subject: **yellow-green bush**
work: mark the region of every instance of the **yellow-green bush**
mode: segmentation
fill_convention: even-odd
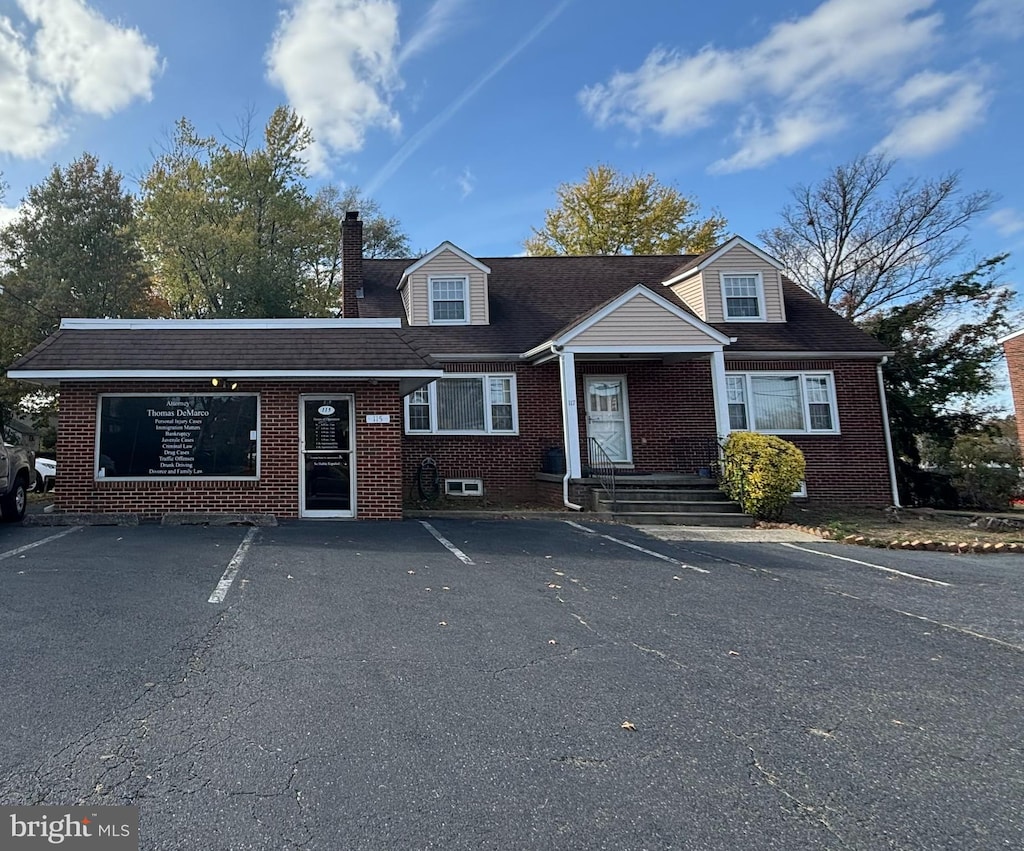
[[[751,432],[734,432],[725,440],[721,479],[722,490],[732,499],[738,501],[745,512],[761,519],[778,518],[805,476],[805,462],[803,454],[795,445],[775,436]]]

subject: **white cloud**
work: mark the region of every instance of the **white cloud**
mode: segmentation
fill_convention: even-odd
[[[1024,4],[1019,0],[979,0],[969,11],[969,17],[975,30],[983,35],[990,36],[994,35],[1013,39],[1024,36]]]
[[[456,182],[459,188],[462,200],[466,198],[474,191],[476,183],[476,178],[468,167],[465,167],[457,177]]]
[[[392,0],[294,0],[282,15],[267,56],[268,75],[271,82],[283,89],[291,105],[309,124],[317,140],[316,149],[311,152],[311,167],[318,172],[324,170],[330,153],[343,153],[360,150],[368,130],[379,126],[397,132],[402,124],[391,104],[392,95],[401,87],[396,56],[398,40],[398,7]]]
[[[434,0],[418,27],[402,48],[398,57],[398,65],[403,64],[409,59],[429,49],[451,32],[458,20],[467,0]]]
[[[890,132],[874,149],[895,157],[917,157],[926,156],[949,146],[982,121],[991,98],[982,83],[983,73],[977,70],[943,74],[928,71],[918,74],[906,81],[895,93],[894,102],[905,109]]]
[[[18,218],[21,213],[21,207],[8,207],[0,204],[0,229],[4,228]]]
[[[760,120],[754,121],[739,130],[736,135],[741,142],[740,148],[731,156],[713,163],[709,170],[715,173],[730,173],[760,167],[780,157],[792,155],[818,141],[839,131],[845,123],[841,118],[804,113],[778,116],[768,128]]]
[[[763,40],[748,48],[728,49],[707,46],[692,55],[656,48],[636,71],[616,73],[609,81],[585,88],[579,95],[584,109],[598,126],[622,125],[636,131],[650,128],[668,135],[684,135],[721,118],[726,111],[757,99],[760,108],[775,110],[774,131],[755,129],[752,138],[760,143],[765,155],[758,155],[746,145],[715,167],[731,170],[761,166],[780,156],[791,154],[815,142],[840,121],[837,103],[839,96],[853,90],[870,94],[895,80],[937,44],[943,16],[930,10],[935,0],[826,0],[808,15],[775,25]]]
[[[1012,208],[1003,208],[993,212],[987,220],[997,231],[1002,237],[1013,237],[1024,233],[1024,214]]]
[[[148,43],[138,30],[113,25],[79,0],[17,0],[29,21],[38,27],[33,38],[35,72],[80,110],[107,116],[125,107],[138,98],[149,100],[152,95],[152,84],[160,68],[157,49]]]
[[[7,16],[0,16],[0,151],[19,157],[39,157],[64,137],[66,122],[76,110],[107,116],[128,106],[133,100],[151,98],[153,82],[160,69],[157,51],[138,30],[116,26],[79,0],[17,0],[24,17],[17,21]]]
[[[0,151],[19,157],[39,156],[61,139],[62,134],[54,124],[54,115],[56,108],[56,92],[32,77],[32,57],[22,37],[12,26],[8,19],[0,17]]]

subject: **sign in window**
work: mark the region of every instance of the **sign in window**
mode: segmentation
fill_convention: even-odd
[[[205,478],[256,479],[258,474],[258,396],[254,394],[191,396],[173,395],[104,395],[100,400],[96,477],[106,479],[154,479]]]

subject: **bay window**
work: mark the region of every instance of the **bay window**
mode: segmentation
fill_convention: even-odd
[[[733,373],[726,376],[726,387],[730,429],[777,433],[839,433],[833,375],[829,373]]]
[[[415,391],[406,398],[406,433],[471,434],[515,434],[518,430],[515,377],[511,375],[450,375]]]

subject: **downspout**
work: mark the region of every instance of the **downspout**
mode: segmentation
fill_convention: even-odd
[[[901,507],[896,473],[887,402],[883,376],[883,366],[889,361],[886,354],[877,365],[877,375],[883,428],[886,446],[888,467],[893,501],[893,507]]]
[[[569,456],[570,450],[570,427],[577,428],[576,422],[570,423],[570,412],[568,403],[565,356],[553,343],[550,350],[558,356],[561,391],[561,401],[563,417],[563,442],[566,470],[562,480],[563,494],[563,503],[566,507],[576,511],[582,511],[584,507],[569,500],[569,485],[572,472],[572,463]],[[573,383],[576,375],[573,375]],[[574,383],[571,389],[575,389]],[[574,408],[572,414],[576,413]]]

